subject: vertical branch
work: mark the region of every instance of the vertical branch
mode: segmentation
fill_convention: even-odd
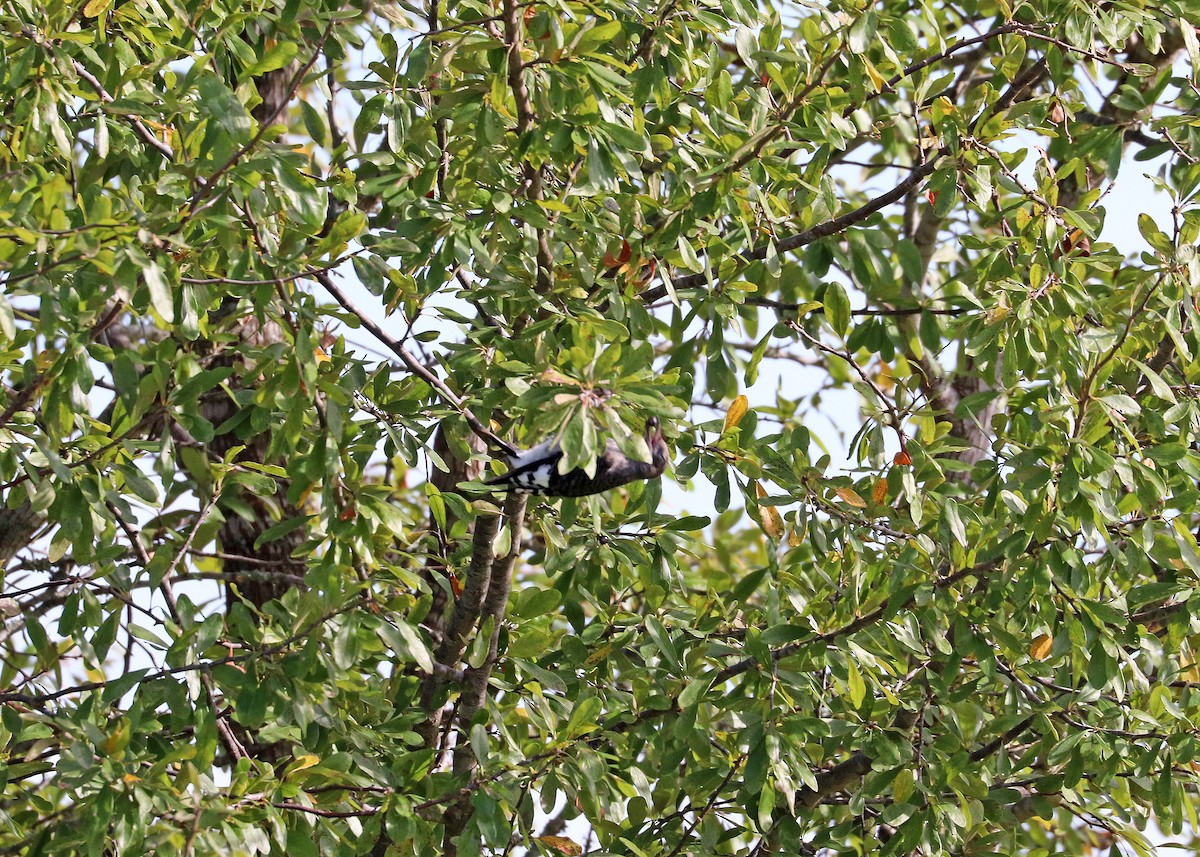
[[[932,408],[951,422],[953,435],[967,443],[967,447],[955,456],[968,465],[974,465],[990,454],[992,435],[991,420],[1003,408],[1004,400],[999,394],[976,413],[957,415],[960,403],[969,396],[995,387],[995,377],[991,382],[975,373],[973,365],[968,365],[967,370],[954,373],[948,372],[932,354],[910,354],[910,359],[919,369],[919,383]],[[995,104],[981,112],[971,125],[979,129],[990,117],[1006,110],[1029,90],[1040,83],[1046,74],[1047,60],[1044,56],[1034,62],[1014,79]],[[930,205],[916,225],[912,239],[917,246],[921,262],[921,281],[925,279],[943,222]],[[911,318],[900,321],[910,338],[916,338],[917,320]],[[953,478],[965,480],[969,476],[962,474],[951,474]],[[995,376],[1000,373],[997,365]]]
[[[446,119],[440,117],[435,120],[434,128],[439,155],[436,184],[439,199],[445,200],[445,186],[448,174],[449,166],[448,137]],[[427,31],[426,35],[430,36],[439,30],[440,24],[440,0],[429,0],[429,4],[426,17]],[[431,100],[435,108],[439,99],[436,95],[432,95]]]
[[[512,493],[505,500],[504,513],[510,536],[508,552],[494,561],[490,585],[480,613],[480,627],[484,627],[491,620],[491,633],[487,655],[478,667],[467,666],[464,673],[456,720],[460,738],[454,750],[453,771],[464,783],[469,782],[477,767],[478,762],[469,738],[472,721],[483,706],[490,677],[497,661],[499,641],[511,587],[512,573],[520,549],[527,495]],[[457,857],[457,843],[453,840],[463,832],[472,814],[470,796],[466,793],[446,809],[443,851],[444,857]]]
[[[499,516],[487,515],[476,520],[473,541],[473,552],[463,592],[454,605],[452,614],[434,654],[436,663],[450,667],[458,663],[466,648],[468,636],[478,620],[485,598],[489,595],[493,564],[493,542],[499,526]],[[447,677],[439,672],[423,677],[420,702],[428,717],[418,730],[428,748],[433,746],[440,729]]]
[[[517,120],[517,136],[523,136],[535,126],[535,116],[529,91],[524,76],[525,64],[520,56],[524,33],[523,20],[523,6],[515,0],[503,0],[503,23],[505,40],[507,47],[507,74],[509,86],[514,98]],[[546,229],[537,229],[537,283],[539,290],[546,290],[552,283],[553,258]],[[537,203],[544,199],[543,177],[540,169],[526,162],[522,168],[527,195]]]
[[[480,626],[492,619],[493,623],[487,656],[478,668],[468,667],[464,672],[463,691],[459,714],[460,723],[466,725],[482,705],[488,681],[498,656],[498,646],[501,629],[511,588],[512,572],[520,549],[527,495],[514,493],[507,496],[504,513],[509,531],[510,542],[508,552],[494,561],[490,585],[480,613]]]
[[[439,523],[431,507],[429,515],[430,530],[437,536],[437,550],[429,553],[421,577],[430,588],[432,595],[432,603],[422,623],[439,641],[443,636],[446,610],[449,599],[446,583],[448,568],[447,558],[451,550],[450,535],[459,518],[450,507],[445,507],[443,523]],[[449,423],[443,419],[436,430],[433,441],[433,451],[448,469],[444,471],[431,463],[429,482],[442,493],[458,493],[458,483],[479,478],[484,470],[482,460],[462,458],[453,448],[448,437]],[[470,432],[465,442],[469,451],[485,457],[488,449],[483,439]]]

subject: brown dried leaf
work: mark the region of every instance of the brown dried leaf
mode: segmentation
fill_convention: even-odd
[[[640,258],[628,265],[631,275],[626,278],[633,286],[635,290],[639,290],[647,285],[654,276],[657,268],[657,260],[653,258],[646,259]]]
[[[1078,249],[1081,256],[1090,256],[1090,240],[1081,229],[1075,228],[1070,231],[1062,240],[1055,254],[1055,258],[1058,258],[1069,253],[1074,250]]]
[[[771,538],[778,541],[784,537],[785,529],[781,515],[776,507],[760,505],[760,523],[765,533]],[[761,500],[766,497],[766,492],[758,482],[753,481],[756,497]]]
[[[888,495],[888,484],[886,478],[880,478],[874,486],[872,493],[872,500],[874,504],[879,505],[883,504],[886,500]]]
[[[847,487],[834,487],[833,490],[836,495],[849,505],[856,508],[866,508],[868,503],[855,491],[851,488]]]
[[[582,854],[582,847],[569,838],[551,835],[537,837],[534,841],[553,849],[568,857],[577,857]]]

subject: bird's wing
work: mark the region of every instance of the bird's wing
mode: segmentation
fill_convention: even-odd
[[[518,451],[517,454],[509,457],[510,467],[514,470],[520,469],[532,463],[539,462],[552,457],[557,461],[563,455],[556,439],[551,439],[527,450]]]
[[[489,480],[486,484],[510,487],[519,491],[542,493],[547,489],[553,476],[557,474],[557,467],[563,453],[555,440],[544,442],[528,450],[521,451],[509,459],[510,469],[507,473]]]

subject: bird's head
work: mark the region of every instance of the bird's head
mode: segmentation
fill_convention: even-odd
[[[645,438],[651,453],[651,461],[655,475],[661,475],[665,470],[670,457],[670,453],[664,436],[659,418],[651,415],[646,421]]]

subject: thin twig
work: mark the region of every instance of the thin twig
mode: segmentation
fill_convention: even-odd
[[[137,116],[127,115],[122,117],[131,125],[135,131],[145,142],[159,151],[169,160],[174,161],[176,156],[170,145],[155,136],[151,130]],[[108,92],[97,78],[84,66],[79,61],[72,59],[72,65],[77,74],[90,85],[102,101],[107,104],[114,102],[115,98]]]
[[[801,232],[774,242],[765,242],[737,257],[742,263],[765,259],[772,246],[780,253],[791,251],[823,238],[837,234],[903,197],[918,185],[924,178],[933,173],[943,151],[939,149],[928,161],[914,168],[908,176],[890,190],[845,214],[830,219]],[[676,291],[704,287],[707,282],[707,273],[698,273],[674,280],[672,286]],[[641,297],[647,304],[667,295],[667,286],[658,286],[642,291]]]
[[[244,286],[281,285],[305,278],[313,278],[318,273],[334,270],[347,260],[364,252],[363,248],[351,252],[327,265],[306,269],[298,273],[265,279],[241,279],[225,277],[206,278],[180,277],[181,282],[199,285],[235,285]]]
[[[317,272],[314,277],[335,299],[345,309],[357,318],[370,333],[397,355],[411,372],[424,380],[439,393],[441,397],[460,413],[476,434],[510,456],[516,455],[518,450],[491,431],[473,413],[463,400],[452,391],[400,342],[388,334],[367,314],[358,308],[342,289],[336,285],[327,272]]]
[[[301,641],[308,642],[313,632],[322,625],[341,614],[361,608],[361,600],[355,600],[323,615],[279,643],[254,650],[248,650],[240,654],[193,662],[174,667],[165,668],[146,673],[137,682],[142,684],[189,672],[206,671],[221,665],[231,665],[252,659],[261,659],[285,651],[292,645]],[[0,703],[17,702],[39,708],[52,701],[75,694],[104,689],[111,682],[107,679],[81,683],[45,693],[35,694],[16,692],[0,692]]]
[[[199,205],[211,195],[216,188],[218,179],[231,169],[259,144],[279,116],[291,101],[296,91],[321,54],[322,49],[334,26],[332,21],[319,38],[308,61],[293,76],[289,83],[287,97],[282,99],[274,112],[263,119],[256,134],[207,178],[203,180],[186,205],[187,212],[181,222],[185,223],[199,211]]]

